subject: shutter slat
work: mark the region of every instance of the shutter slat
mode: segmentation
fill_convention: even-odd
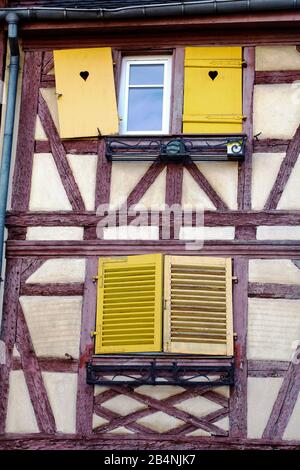
[[[231,259],[221,258],[165,256],[165,315],[164,349],[169,352],[220,355],[229,356],[233,354],[232,307],[231,291],[232,287]],[[214,287],[207,288],[207,283]]]
[[[96,354],[115,353],[161,351],[162,311],[162,274],[163,270],[162,255],[141,255],[118,259],[110,258],[99,259],[97,314],[96,337]]]

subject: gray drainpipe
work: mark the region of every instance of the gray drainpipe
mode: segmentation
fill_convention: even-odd
[[[300,0],[218,0],[186,1],[177,1],[166,3],[163,2],[154,4],[150,0],[148,4],[134,5],[112,8],[86,8],[50,7],[4,8],[0,9],[0,20],[5,18],[8,12],[15,12],[23,21],[39,20],[44,21],[59,20],[98,20],[113,19],[170,16],[197,15],[205,15],[236,13],[244,13],[258,11],[287,10],[296,10],[300,9]]]
[[[10,47],[10,54],[9,77],[7,95],[7,100],[4,129],[4,135],[2,151],[2,156],[0,174],[0,262],[1,274],[2,272],[4,241],[5,219],[8,195],[8,191],[10,171],[14,125],[15,117],[15,109],[17,90],[19,67],[19,56],[18,33],[18,25],[19,17],[14,13],[10,13],[5,17],[8,24],[8,39]]]

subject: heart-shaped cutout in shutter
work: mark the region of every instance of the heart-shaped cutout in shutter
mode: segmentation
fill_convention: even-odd
[[[85,82],[89,76],[89,72],[87,71],[84,71],[80,72],[80,76]]]
[[[214,81],[217,76],[218,76],[218,72],[216,71],[209,71],[209,72],[208,74],[212,81]]]

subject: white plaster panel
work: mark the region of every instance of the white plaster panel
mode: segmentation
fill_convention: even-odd
[[[39,430],[36,420],[34,410],[30,398],[28,390],[23,371],[11,371],[9,378],[9,387],[8,404],[6,420],[6,433],[37,433]]]
[[[256,70],[261,71],[269,71],[292,70],[300,70],[300,53],[297,51],[296,46],[257,46],[255,51],[256,61]]]
[[[35,140],[38,140],[47,141],[48,139],[45,132],[40,119],[38,115],[37,115],[36,119],[35,136]]]
[[[155,385],[156,386],[147,385],[143,385],[135,389],[135,391],[143,395],[145,395],[158,400],[163,400],[170,397],[181,393],[185,391],[182,387],[166,385],[165,386],[161,386]]]
[[[277,206],[277,209],[282,210],[287,210],[300,209],[300,199],[299,195],[300,181],[300,161],[299,156],[290,176]],[[299,106],[300,109],[300,103]]]
[[[262,435],[269,418],[283,380],[282,378],[254,378],[250,377],[248,380],[248,438],[261,438]]]
[[[292,138],[300,122],[300,84],[283,84],[261,85],[255,85],[254,90],[254,112],[253,116],[254,134],[261,133],[260,138],[263,139],[269,138],[288,139]]]
[[[300,226],[259,226],[257,229],[257,239],[260,240],[300,240]]]
[[[59,258],[47,260],[27,279],[26,283],[61,283],[84,282],[85,276],[85,259],[77,258],[79,259]]]
[[[50,403],[51,408],[54,415],[57,431],[65,433],[76,433],[76,407],[77,385],[77,374],[65,373],[42,372],[43,379]]]
[[[110,205],[111,209],[117,208],[121,206],[126,200],[130,193],[134,188],[138,182],[150,166],[151,165],[146,163],[124,162],[117,162],[112,164],[111,185],[110,201]]]
[[[123,395],[119,395],[102,403],[103,407],[118,414],[122,416],[126,416],[130,414],[147,408],[147,405],[144,404],[130,397]]]
[[[75,180],[77,184],[84,202],[86,210],[95,210],[95,195],[96,181],[97,159],[97,155],[77,155],[68,154],[67,157],[69,163]]]
[[[92,426],[93,428],[94,429],[104,424],[108,423],[108,420],[99,416],[95,414],[93,414]]]
[[[72,297],[38,296],[29,297],[23,296],[20,300],[25,316],[31,336],[34,348],[37,356],[56,357],[63,357],[67,354],[75,358],[79,357],[79,346],[81,319],[82,297],[76,296]]]
[[[56,90],[53,86],[53,88],[41,88],[41,93],[47,104],[52,118],[56,127],[56,128],[59,132],[59,121],[58,112],[57,101]]]
[[[32,176],[30,199],[29,204],[29,209],[34,211],[43,210],[47,211],[64,210],[71,210],[72,208],[63,186],[53,158],[51,154],[34,154]]]
[[[224,165],[224,162],[205,162],[197,164],[199,169],[211,185],[228,206],[231,209],[237,209],[237,198],[238,176],[238,164],[235,162],[226,162]]]
[[[200,436],[204,437],[211,436],[211,434],[207,432],[202,429],[198,428],[200,429],[196,429],[196,430],[191,432],[191,433],[186,434],[186,436],[196,437],[200,437]]]
[[[249,298],[248,325],[248,358],[253,359],[276,360],[287,361],[291,359],[295,342],[300,340],[300,300],[274,299],[267,299]]]
[[[137,423],[142,425],[159,433],[169,432],[171,429],[175,429],[185,423],[182,420],[178,419],[163,412],[159,411],[141,418],[136,421]]]
[[[165,204],[166,182],[166,169],[164,169],[155,180],[146,192],[137,205],[135,205],[135,209],[140,209],[140,210],[144,209],[161,210]]]
[[[229,419],[230,418],[226,417],[220,420],[221,421],[214,422],[215,425],[226,431],[230,430],[229,429]]]
[[[284,284],[300,284],[300,270],[291,260],[283,259],[274,259],[267,260],[259,259],[249,260],[249,282],[273,283]]]
[[[182,206],[189,210],[195,209],[202,210],[200,209],[207,210],[215,210],[216,208],[212,202],[209,198],[199,186],[195,181],[191,175],[184,169],[183,177],[182,200]]]
[[[263,209],[268,197],[277,177],[279,169],[285,155],[285,153],[253,153],[252,184],[252,192],[251,196],[252,200],[252,209]]]
[[[213,402],[201,396],[196,396],[198,397],[193,397],[174,405],[177,409],[181,410],[199,418],[207,415],[222,408],[219,404]]]
[[[151,226],[120,226],[118,227],[110,227],[104,228],[103,233],[103,239],[106,240],[159,240],[159,227]]]
[[[13,352],[13,357],[20,357],[20,354],[17,348],[16,349],[16,345],[14,345]]]
[[[128,434],[134,434],[134,432],[130,430],[123,426],[119,426],[121,427],[118,427],[108,432],[111,434],[117,434],[121,435]]]
[[[298,397],[293,411],[285,431],[283,437],[283,439],[288,440],[299,440],[300,438],[300,394],[298,394]]]
[[[26,240],[83,240],[83,227],[28,227],[26,236]]]
[[[235,227],[208,227],[181,227],[179,234],[179,239],[184,240],[222,240],[227,239],[225,240],[230,240],[235,238]]]

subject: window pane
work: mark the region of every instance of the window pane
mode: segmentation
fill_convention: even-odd
[[[162,85],[164,80],[164,64],[151,64],[147,65],[130,65],[130,76],[129,85]]]
[[[162,117],[163,95],[163,88],[129,88],[128,107],[128,114],[127,131],[160,131],[162,128]]]

